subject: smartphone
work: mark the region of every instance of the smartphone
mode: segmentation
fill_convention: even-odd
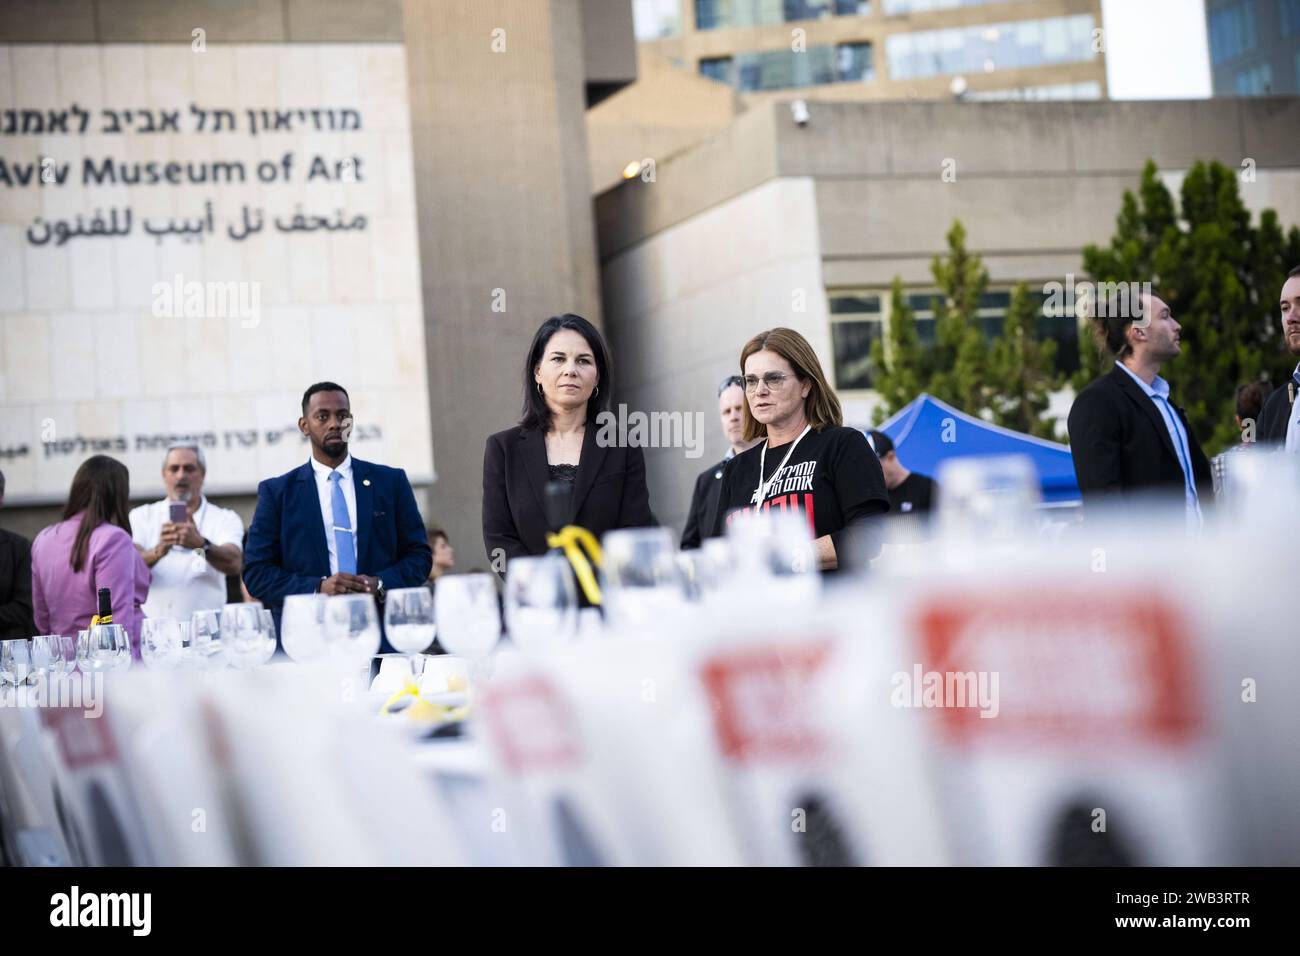
[[[176,524],[183,524],[188,522],[188,510],[187,503],[183,501],[172,501],[170,504],[170,522]]]

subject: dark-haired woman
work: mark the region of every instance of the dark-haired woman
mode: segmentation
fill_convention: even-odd
[[[88,627],[97,610],[97,589],[110,587],[114,623],[124,625],[131,638],[133,656],[138,659],[143,604],[149,593],[150,573],[132,539],[128,517],[129,473],[124,465],[111,457],[98,455],[85,460],[75,473],[62,521],[43,530],[32,544],[32,592],[34,617],[38,633],[72,635]]]
[[[624,447],[597,440],[599,425],[596,416],[608,406],[612,374],[607,347],[598,330],[579,315],[565,314],[549,318],[539,327],[524,363],[524,408],[520,424],[488,438],[484,457],[482,521],[485,547],[494,569],[503,571],[501,559],[547,552],[546,488],[551,481],[566,485],[561,518],[600,536],[613,529],[657,525],[650,509],[643,453],[639,447]]]

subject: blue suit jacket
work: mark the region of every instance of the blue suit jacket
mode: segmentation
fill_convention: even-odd
[[[256,509],[249,529],[243,579],[251,595],[273,611],[277,621],[286,595],[315,592],[322,578],[330,575],[329,553],[319,496],[312,467],[310,461],[283,475],[260,482]],[[357,517],[357,573],[379,577],[387,590],[422,585],[427,579],[432,566],[432,553],[410,483],[402,470],[352,458]]]

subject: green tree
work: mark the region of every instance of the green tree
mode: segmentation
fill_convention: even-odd
[[[888,329],[888,348],[881,339],[872,344],[871,361],[876,372],[875,385],[884,402],[875,409],[875,424],[881,423],[886,417],[902,408],[922,391],[922,382],[926,375],[924,360],[917,336],[914,311],[908,306],[901,279],[895,276],[891,292],[890,319]]]
[[[1236,172],[1218,163],[1196,162],[1182,183],[1179,208],[1160,179],[1154,162],[1147,162],[1136,197],[1126,190],[1110,246],[1084,248],[1084,268],[1096,282],[1152,282],[1154,291],[1168,302],[1182,328],[1182,354],[1162,368],[1162,375],[1170,381],[1175,400],[1185,408],[1192,430],[1212,454],[1241,438],[1233,421],[1236,386],[1262,377],[1277,383],[1290,369],[1282,344],[1276,297],[1287,269],[1300,260],[1300,229],[1292,228],[1285,238],[1275,212],[1264,211],[1256,228],[1242,201]]]
[[[993,389],[988,374],[988,351],[977,315],[980,301],[988,286],[988,274],[979,256],[966,249],[966,230],[959,220],[954,222],[947,235],[948,257],[935,256],[930,269],[940,292],[934,301],[936,343],[931,358],[932,372],[927,390],[935,397],[971,414],[981,414]]]
[[[1042,417],[1049,404],[1049,393],[1060,387],[1059,377],[1055,371],[1056,341],[1040,339],[1038,331],[1041,306],[1022,281],[1013,290],[1001,337],[993,343],[990,353],[988,380],[994,387],[989,404],[996,424],[1040,437],[1055,439],[1055,423]]]

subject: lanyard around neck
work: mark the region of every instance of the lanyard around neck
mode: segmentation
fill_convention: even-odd
[[[776,477],[787,464],[800,441],[811,429],[810,423],[803,430],[793,443],[778,467],[774,472],[772,478],[764,482],[763,477],[765,470],[765,456],[768,443],[766,439],[760,453],[760,479],[756,507],[762,505],[766,491]]]

